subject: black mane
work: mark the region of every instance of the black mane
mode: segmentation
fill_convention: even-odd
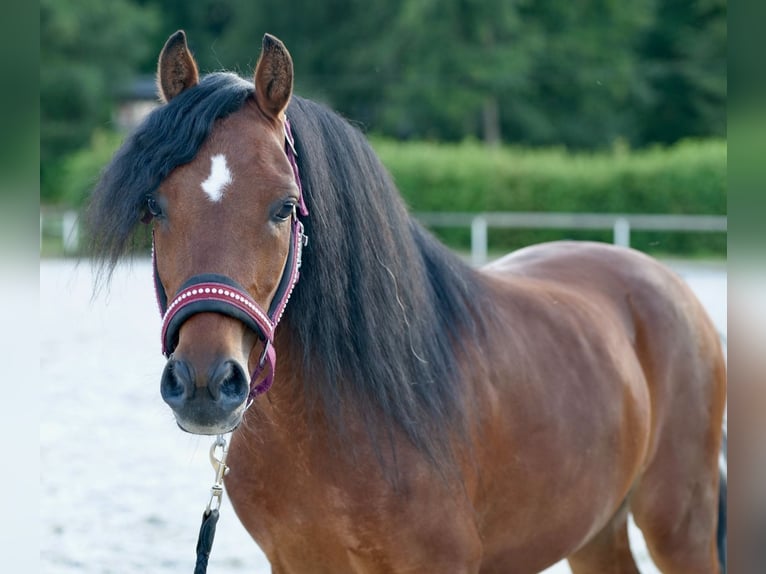
[[[303,350],[307,402],[321,407],[341,438],[350,412],[363,416],[378,456],[396,455],[384,445],[393,443],[395,427],[401,430],[428,458],[445,470],[454,462],[456,439],[465,438],[465,418],[470,394],[462,383],[461,339],[475,340],[485,335],[479,309],[487,291],[476,273],[440,244],[409,216],[396,188],[363,135],[335,113],[318,104],[294,95],[287,111],[296,140],[297,159],[309,215],[305,222],[309,242],[304,255],[301,276],[279,328],[291,330]],[[94,193],[90,216],[97,256],[110,270],[128,245],[146,197],[175,166],[190,161],[218,118],[237,110],[252,93],[252,84],[230,74],[211,74],[151,115],[115,156]]]

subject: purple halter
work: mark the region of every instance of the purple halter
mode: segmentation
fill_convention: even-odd
[[[247,407],[259,395],[268,391],[273,383],[276,364],[276,354],[273,343],[275,330],[298,280],[302,259],[302,250],[308,240],[298,214],[303,217],[308,216],[297,164],[293,137],[289,121],[285,117],[285,153],[291,165],[300,194],[299,204],[292,217],[291,238],[288,256],[284,271],[273,300],[267,312],[262,309],[243,287],[229,277],[216,274],[203,274],[192,277],[183,284],[173,299],[169,301],[159,276],[153,240],[152,257],[155,293],[162,318],[162,353],[169,358],[177,346],[181,326],[192,315],[205,312],[212,312],[226,315],[242,321],[249,328],[257,333],[264,343],[264,348],[257,366],[251,376]]]

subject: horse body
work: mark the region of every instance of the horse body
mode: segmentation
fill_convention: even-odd
[[[525,417],[532,397],[538,396],[543,433],[555,432],[548,443],[550,451],[541,453],[534,439],[534,419],[505,432],[525,439],[517,446],[520,459],[541,461],[534,475],[552,481],[539,491],[537,513],[545,502],[554,507],[574,490],[592,502],[560,510],[572,513],[561,522],[571,525],[581,519],[579,534],[565,553],[576,572],[578,560],[583,571],[630,571],[625,520],[628,506],[642,529],[655,561],[666,572],[711,571],[716,563],[715,532],[716,514],[712,504],[718,497],[716,453],[720,447],[720,427],[709,423],[722,417],[725,400],[724,362],[715,328],[688,287],[675,274],[643,254],[606,245],[562,242],[524,249],[489,266],[516,284],[509,297],[526,310],[516,313],[514,324],[524,332],[522,352],[507,364],[507,386],[520,389],[508,408],[510,416]],[[525,483],[521,476],[514,476],[506,485]],[[681,526],[687,523],[695,524],[691,532]],[[697,448],[687,446],[694,435]]]
[[[642,254],[605,245],[561,242],[522,250],[485,268],[485,280],[494,293],[497,332],[488,335],[507,344],[478,347],[475,341],[463,341],[472,366],[463,375],[478,408],[474,421],[472,455],[464,464],[463,484],[443,482],[415,450],[402,448],[399,481],[394,486],[377,473],[370,452],[351,457],[333,450],[323,422],[294,406],[301,404],[302,374],[295,373],[274,390],[268,406],[251,417],[235,435],[230,456],[234,469],[226,484],[241,519],[279,572],[476,571],[534,573],[584,547],[612,571],[620,537],[626,537],[625,512],[629,496],[649,507],[638,517],[663,541],[683,519],[707,526],[703,536],[693,541],[681,569],[696,560],[701,572],[715,562],[715,516],[704,502],[717,497],[715,429],[699,428],[700,435],[709,434],[709,452],[692,462],[672,451],[672,460],[654,460],[661,449],[671,449],[689,420],[706,420],[706,413],[696,409],[721,409],[723,388],[721,377],[702,377],[688,368],[703,360],[720,369],[716,332],[690,292],[674,274]],[[615,541],[606,558],[586,545],[597,533],[614,528]],[[690,499],[674,510],[648,503],[647,497],[675,499],[674,490],[690,492]],[[278,341],[287,351],[279,372],[289,373],[294,360],[288,332]],[[687,480],[667,484],[668,465]],[[364,443],[364,430],[360,428],[348,440]],[[524,337],[508,338],[509,327]],[[545,361],[534,356],[545,348]],[[659,478],[650,474],[659,463]],[[669,328],[656,329],[664,320]]]
[[[410,219],[389,177],[362,136],[332,112],[292,95],[292,61],[283,45],[267,35],[252,85],[229,74],[213,74],[200,80],[182,32],[171,36],[160,57],[159,83],[166,104],[118,152],[94,194],[90,217],[97,249],[109,266],[124,252],[137,220],[153,221],[156,288],[164,316],[163,341],[169,358],[160,387],[181,428],[203,435],[233,431],[226,486],[240,520],[267,555],[275,573],[494,572],[534,573],[567,556],[574,573],[637,572],[627,540],[627,513],[632,511],[658,566],[666,573],[717,573],[718,454],[725,397],[725,366],[715,329],[690,290],[671,271],[638,252],[594,243],[559,242],[522,249],[480,270],[470,269]],[[303,225],[310,241],[302,258]],[[213,302],[202,291],[211,287],[218,294]],[[269,386],[259,382],[265,367]]]

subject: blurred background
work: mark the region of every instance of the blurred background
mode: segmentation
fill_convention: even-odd
[[[43,255],[77,250],[81,243],[75,218],[98,174],[126,133],[157,103],[154,80],[157,55],[168,35],[182,27],[203,72],[230,68],[251,79],[264,31],[275,34],[287,44],[295,63],[296,93],[325,102],[366,131],[412,209],[454,248],[470,250],[472,221],[464,218],[447,224],[432,212],[551,212],[631,214],[724,215],[726,211],[727,3],[723,0],[553,0],[548,2],[493,0],[227,0],[41,0],[40,9],[41,42],[40,107],[40,160]],[[632,228],[630,245],[659,255],[724,258],[726,247],[725,223],[681,224],[685,230]],[[503,252],[532,243],[561,237],[613,241],[612,225],[560,224],[542,230],[530,221],[527,226],[491,224],[486,232],[490,252]]]

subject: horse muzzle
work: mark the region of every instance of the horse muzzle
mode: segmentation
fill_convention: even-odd
[[[240,363],[232,359],[220,359],[205,373],[198,373],[189,361],[171,356],[164,369],[161,379],[161,397],[171,407],[179,427],[188,433],[208,435],[222,434],[231,431],[240,424],[245,410],[250,389],[250,379]]]

